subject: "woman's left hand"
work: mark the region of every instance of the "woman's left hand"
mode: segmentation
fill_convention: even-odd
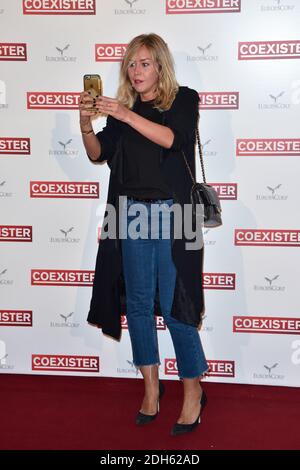
[[[96,100],[96,107],[98,111],[106,115],[110,115],[116,119],[120,120],[121,121],[126,122],[130,112],[131,111],[127,108],[116,99],[111,98],[103,96],[102,96],[97,99]]]

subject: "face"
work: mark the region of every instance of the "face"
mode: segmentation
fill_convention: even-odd
[[[128,76],[133,87],[140,95],[142,99],[147,100],[152,100],[155,96],[155,91],[159,76],[155,69],[155,64],[151,57],[149,50],[144,46],[142,46],[131,59],[129,63],[128,70]]]

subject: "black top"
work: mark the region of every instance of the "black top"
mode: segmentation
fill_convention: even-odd
[[[123,149],[124,155],[124,166],[122,194],[132,197],[160,199],[161,198],[172,198],[171,193],[168,187],[164,181],[160,167],[160,159],[161,147],[145,137],[130,126],[126,125],[124,131]],[[153,107],[154,100],[146,101],[142,101],[138,95],[135,108],[135,112],[141,116],[156,123],[161,124],[162,120],[162,116],[161,112]]]

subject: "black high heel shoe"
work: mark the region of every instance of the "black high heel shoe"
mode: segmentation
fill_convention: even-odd
[[[201,421],[201,414],[207,402],[207,397],[203,389],[201,397],[200,402],[201,407],[199,415],[194,423],[190,424],[184,424],[176,423],[173,427],[171,431],[171,435],[174,436],[176,435],[188,433],[193,431],[198,425]]]
[[[157,416],[159,412],[159,401],[160,399],[163,395],[165,391],[165,388],[162,382],[160,380],[159,383],[159,396],[157,404],[157,410],[156,414],[152,415],[148,415],[143,413],[139,411],[136,417],[136,421],[135,421],[137,425],[144,425],[149,423],[153,421]]]

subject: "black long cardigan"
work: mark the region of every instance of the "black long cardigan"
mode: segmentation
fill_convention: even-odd
[[[161,147],[160,164],[163,176],[173,196],[174,200],[182,206],[190,202],[190,190],[192,182],[183,158],[182,151],[183,149],[193,174],[195,175],[195,129],[198,123],[198,116],[199,96],[197,92],[187,87],[180,87],[170,109],[161,113],[162,117],[161,124],[171,128],[175,136],[171,149]],[[122,258],[121,241],[118,239],[100,238],[97,257],[92,295],[87,321],[102,328],[102,332],[116,339],[120,339],[121,333],[121,315],[126,314],[126,296],[122,265]],[[172,256],[177,272],[175,289],[171,315],[179,321],[198,327],[204,307],[202,281],[203,247],[197,250],[186,250],[185,243],[192,240],[185,240],[183,232],[183,239],[172,238]],[[118,198],[121,189],[123,170],[122,134],[125,124],[108,115],[106,128],[96,134],[100,141],[102,150],[98,162],[106,161],[111,170],[108,190],[107,203],[114,205],[116,209],[118,221],[119,205]],[[156,290],[155,305],[155,315],[161,315],[158,293]]]

